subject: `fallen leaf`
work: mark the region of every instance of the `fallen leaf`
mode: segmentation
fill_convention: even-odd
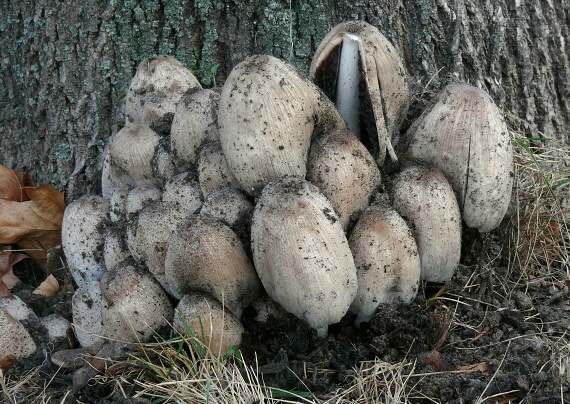
[[[65,205],[63,194],[50,185],[43,185],[36,187],[22,188],[29,200],[24,202],[19,202],[0,199],[0,244],[18,244],[21,248],[25,249],[34,260],[43,260],[43,262],[37,262],[39,266],[45,269],[45,258],[49,249],[60,244],[61,240],[61,226]]]
[[[2,371],[6,371],[11,368],[16,361],[16,357],[12,355],[8,355],[1,358],[0,359],[0,368]]]
[[[457,370],[462,371],[478,371],[484,374],[488,374],[490,371],[490,366],[488,362],[482,362],[477,364],[469,365],[459,366],[458,365]]]
[[[30,176],[22,171],[14,170],[3,165],[0,165],[0,199],[2,199],[19,202],[23,202],[29,200],[29,198],[24,191],[23,188],[33,186]]]
[[[29,257],[25,254],[11,251],[11,246],[5,245],[0,245],[0,296],[11,295],[10,289],[20,281],[13,273],[13,266],[20,261]]]
[[[60,286],[58,280],[51,274],[31,293],[48,297],[53,296],[58,294],[60,290]]]

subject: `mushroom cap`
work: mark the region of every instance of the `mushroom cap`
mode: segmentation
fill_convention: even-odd
[[[174,329],[180,334],[188,336],[192,334],[202,342],[209,350],[213,354],[220,357],[226,353],[234,346],[239,346],[242,340],[242,336],[244,329],[240,321],[232,313],[228,311],[215,299],[207,295],[193,292],[190,292],[183,296],[177,306],[173,324]]]
[[[258,296],[261,290],[261,285],[254,268],[239,238],[231,228],[207,215],[196,214],[188,217],[181,222],[168,241],[165,263],[165,270],[166,280],[173,295],[180,298],[189,291],[201,291],[210,294],[221,302],[239,318],[242,310]]]
[[[161,185],[165,178],[170,178],[174,171],[170,157],[163,147],[161,137],[148,126],[137,124],[128,124],[113,136],[110,152],[110,177],[114,187],[132,187],[144,185]]]
[[[330,99],[336,99],[338,70],[338,56],[342,48],[344,38],[349,37],[359,42],[360,70],[362,74],[363,84],[366,91],[360,96],[361,112],[367,125],[363,128],[371,139],[362,139],[368,146],[380,166],[384,162],[387,146],[394,160],[395,155],[391,149],[391,139],[397,131],[407,112],[409,101],[409,91],[407,81],[407,73],[400,56],[394,47],[377,28],[363,21],[347,21],[337,25],[323,38],[314,55],[310,68],[310,76]],[[367,123],[370,119],[374,122]]]
[[[412,125],[406,134],[406,140],[409,144],[408,151],[414,158],[420,159],[440,169],[449,181],[456,194],[463,218],[467,226],[486,232],[498,226],[506,213],[511,197],[513,177],[513,153],[509,132],[502,115],[486,91],[464,84],[450,84],[441,92],[434,105],[423,113],[421,117]]]
[[[177,60],[171,56],[165,55],[160,55],[143,60],[139,65],[128,90],[126,98],[126,108],[125,112],[127,123],[144,124],[149,125],[159,120],[167,113],[175,114],[176,105],[187,91],[192,88],[201,88],[200,84],[193,74]]]
[[[268,295],[282,305],[284,309],[307,322],[310,326],[319,331],[340,320],[347,311],[356,294],[357,289],[356,268],[342,227],[331,203],[314,185],[303,179],[295,177],[283,177],[270,182],[263,191],[254,211],[251,233],[253,256],[256,269]]]
[[[451,278],[459,263],[461,250],[461,216],[454,193],[444,175],[437,168],[411,165],[404,168],[395,178],[391,192],[392,202],[393,207],[406,221],[414,234],[417,243],[421,265],[421,279],[433,282],[446,282]]]
[[[75,333],[78,341],[81,346],[86,347],[102,342],[105,335],[102,319],[102,300],[100,282],[90,282],[76,289],[72,299],[72,314]]]
[[[133,188],[127,196],[126,205],[126,211],[128,216],[131,216],[139,212],[143,207],[152,202],[156,201],[160,201],[162,198],[162,191],[155,186],[150,185],[146,185]]]
[[[108,222],[109,201],[99,196],[84,196],[66,206],[62,222],[62,246],[70,272],[76,284],[81,286],[91,281],[99,281],[106,270],[103,254],[106,230]]]
[[[251,222],[251,217],[253,210],[253,205],[243,193],[236,189],[231,187],[225,187],[216,190],[209,194],[201,208],[200,213],[209,215],[229,226],[233,229],[237,225],[242,224],[246,225]]]
[[[317,122],[321,122],[325,125],[346,127],[346,125],[332,104],[321,91],[293,66],[272,56],[262,55],[255,55],[247,58],[232,69],[223,87],[220,99],[218,120],[222,147],[229,167],[241,189],[251,194],[259,194],[264,185],[273,179],[286,175],[305,176],[307,159],[311,137]]]
[[[345,129],[320,136],[312,142],[309,157],[307,179],[319,187],[326,197],[330,200],[338,215],[344,230],[348,228],[350,216],[368,206],[370,198],[380,185],[381,177],[379,169],[373,158],[365,147],[352,133]]]
[[[200,189],[200,184],[194,178],[191,172],[183,172],[171,178],[164,186],[164,190],[162,196],[163,201],[173,204],[175,207],[181,214],[186,215],[191,214],[199,210],[202,205],[202,193]]]
[[[363,321],[369,321],[379,304],[408,303],[413,301],[416,296],[419,285],[421,265],[417,246],[411,231],[405,222],[394,209],[383,206],[370,206],[362,212],[349,238],[349,243],[357,269],[358,287],[357,295],[351,306],[351,310],[358,314],[357,324]]]
[[[165,291],[149,272],[138,270],[131,266],[116,266],[105,274],[100,283],[102,298],[102,305],[101,312],[105,335],[123,342],[147,341],[158,328],[170,324],[173,318],[173,308]]]
[[[198,173],[200,188],[205,198],[215,190],[229,186],[236,187],[238,184],[229,168],[221,143],[218,141],[204,145],[199,154],[198,165]]]
[[[20,321],[11,316],[6,309],[0,307],[0,359],[11,354],[17,358],[23,358],[33,354],[36,350],[37,346],[30,334]]]
[[[175,157],[177,165],[179,168],[189,164],[195,166],[197,162],[200,147],[205,143],[219,140],[219,132],[217,123],[218,115],[218,108],[220,96],[218,92],[210,89],[203,89],[201,90],[192,90],[188,91],[177,105],[173,120],[170,134],[171,148]]]
[[[135,260],[144,264],[160,283],[169,293],[171,292],[165,277],[165,266],[166,248],[170,237],[175,230],[177,226],[186,216],[186,211],[177,209],[173,203],[169,202],[155,202],[147,205],[129,220],[127,227],[127,244],[130,251]]]

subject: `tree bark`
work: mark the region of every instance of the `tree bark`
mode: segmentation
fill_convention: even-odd
[[[320,0],[307,1],[279,0],[236,1],[224,0],[118,0],[64,1],[46,0],[24,1],[0,0],[0,154],[3,164],[31,173],[37,183],[51,182],[65,190],[69,201],[85,193],[99,192],[102,154],[108,139],[124,124],[124,96],[139,61],[154,54],[171,54],[193,71],[204,86],[220,85],[233,66],[250,54],[266,53],[288,60],[306,72],[316,46],[331,27],[344,20],[362,19],[379,28],[402,54],[416,93],[409,117],[417,116],[426,99],[452,80],[466,82],[487,90],[518,130],[535,137],[541,133],[567,142],[570,128],[570,74],[569,51],[566,44],[570,28],[570,0],[359,0],[348,2]],[[216,74],[211,73],[216,64],[221,64]]]

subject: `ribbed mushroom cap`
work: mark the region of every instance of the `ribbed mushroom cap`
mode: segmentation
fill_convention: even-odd
[[[233,227],[241,223],[246,224],[251,222],[251,217],[253,210],[253,205],[243,193],[236,189],[231,187],[224,187],[217,190],[208,195],[203,204],[200,213],[209,215],[229,226]]]
[[[147,341],[157,328],[171,324],[173,317],[173,308],[165,291],[149,272],[138,270],[131,266],[117,266],[106,273],[101,281],[102,306],[101,311],[105,335],[123,342]]]
[[[513,178],[513,152],[508,129],[501,113],[487,93],[477,88],[464,84],[451,84],[444,89],[433,106],[425,112],[412,126],[406,134],[406,140],[409,144],[408,152],[413,156],[435,166],[441,170],[449,181],[457,196],[463,219],[468,226],[485,233],[498,226],[506,213],[510,201]]]
[[[193,74],[172,56],[160,55],[143,60],[139,65],[136,73],[132,80],[126,96],[126,108],[125,112],[127,123],[141,123],[149,125],[159,120],[167,113],[174,114],[176,105],[187,91],[192,88],[201,88],[200,84]]]
[[[307,179],[319,187],[332,204],[338,214],[340,222],[345,230],[347,230],[351,216],[367,206],[370,198],[380,185],[381,179],[379,168],[370,154],[365,147],[352,133],[345,129],[335,131],[329,134],[324,134],[312,142],[309,157]]]
[[[240,240],[231,228],[207,215],[195,214],[182,221],[168,241],[165,263],[165,275],[170,290],[175,297],[180,298],[189,291],[200,291],[210,294],[221,302],[239,318],[243,309],[257,297],[261,290],[261,284]]]
[[[314,55],[310,68],[310,76],[331,100],[337,100],[340,89],[339,76],[339,57],[342,51],[344,41],[354,41],[358,47],[357,76],[362,80],[357,89],[366,89],[359,96],[359,114],[364,119],[357,119],[360,123],[361,141],[365,143],[379,164],[383,163],[387,147],[393,159],[396,158],[391,146],[391,141],[407,112],[409,100],[409,92],[407,82],[407,74],[400,56],[391,43],[373,26],[363,21],[347,21],[337,25],[323,38]]]
[[[240,321],[231,312],[227,310],[215,299],[205,294],[201,294],[193,292],[190,292],[183,296],[176,308],[173,326],[176,331],[182,335],[189,336],[193,334],[216,356],[222,356],[226,353],[234,346],[239,346],[242,340],[242,336],[244,329]]]
[[[131,190],[127,196],[126,205],[126,211],[128,216],[135,214],[148,204],[162,199],[162,191],[155,186],[142,186],[136,187]]]
[[[312,134],[316,124],[332,127],[345,127],[345,123],[332,104],[320,90],[291,65],[271,56],[256,55],[249,57],[234,67],[223,86],[220,101],[218,120],[220,131],[220,140],[230,169],[239,184],[241,189],[251,194],[258,194],[269,181],[284,175],[305,176],[307,158]]]
[[[72,300],[72,311],[75,334],[80,345],[84,347],[90,346],[103,341],[104,333],[104,329],[102,319],[102,300],[100,282],[91,282],[82,286],[75,291]]]
[[[296,177],[283,177],[269,183],[263,191],[254,211],[251,233],[254,261],[257,272],[269,296],[283,306],[287,311],[304,320],[321,335],[325,335],[328,325],[338,322],[347,311],[356,294],[357,286],[355,265],[342,227],[331,203],[314,185],[307,181]]]
[[[37,345],[23,324],[10,315],[6,309],[0,307],[0,358],[12,355],[18,358],[24,358],[34,353],[37,349]]]
[[[166,249],[169,238],[175,230],[177,226],[186,216],[186,212],[178,210],[172,202],[155,202],[147,205],[133,217],[132,217],[127,226],[127,245],[133,257],[139,262],[144,264],[166,290],[170,292],[168,285],[165,278],[165,265]]]
[[[67,205],[62,222],[62,246],[70,272],[77,285],[81,286],[90,281],[99,281],[106,270],[103,253],[106,230],[108,223],[109,202],[100,196],[84,196]]]
[[[356,322],[369,321],[379,304],[402,303],[411,303],[418,292],[421,265],[417,245],[409,228],[406,223],[395,210],[382,206],[370,206],[362,212],[349,238],[349,243],[354,259],[357,270],[358,288],[357,296],[351,306],[351,310],[358,314]]]
[[[414,165],[403,168],[394,181],[391,194],[393,207],[406,221],[414,234],[420,255],[421,269],[421,278],[428,281],[437,282],[446,282],[451,278],[459,263],[461,250],[461,217],[454,193],[444,175],[438,169]]]
[[[198,173],[200,188],[205,198],[214,191],[221,188],[230,186],[235,187],[238,185],[234,176],[230,170],[223,150],[220,142],[214,142],[203,146],[199,154],[198,165]]]
[[[171,148],[179,168],[189,164],[195,166],[197,162],[200,147],[205,143],[219,140],[219,134],[217,122],[218,114],[218,108],[220,96],[216,91],[209,89],[197,90],[199,91],[191,90],[186,93],[177,106],[172,124],[170,136],[171,142]]]
[[[202,204],[202,194],[199,183],[194,178],[190,172],[183,172],[173,177],[165,184],[162,199],[164,202],[168,202],[174,205],[179,212],[184,215],[192,214],[200,208]]]
[[[145,125],[128,124],[113,136],[110,152],[110,178],[114,187],[132,187],[144,185],[159,185],[172,176],[175,170],[169,154],[162,143],[161,137],[149,127]]]

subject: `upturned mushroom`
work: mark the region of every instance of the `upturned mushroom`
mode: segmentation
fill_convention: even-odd
[[[101,312],[105,335],[121,342],[135,342],[148,340],[159,327],[166,326],[173,321],[173,308],[165,291],[149,272],[139,270],[132,266],[125,266],[118,266],[106,272],[100,283],[102,299]]]
[[[409,143],[408,152],[413,156],[439,168],[448,179],[457,196],[463,219],[468,226],[486,232],[496,228],[502,220],[510,202],[513,178],[513,154],[509,132],[502,115],[486,91],[464,84],[450,84],[441,92],[434,105],[423,113],[421,117],[412,125],[406,134],[406,142]]]
[[[379,169],[373,158],[362,143],[347,129],[333,131],[328,134],[324,134],[312,142],[309,155],[307,179],[319,187],[324,194],[330,200],[338,215],[343,228],[347,229],[352,215],[367,207],[371,197],[381,184],[381,177]]]
[[[80,286],[92,281],[99,281],[106,270],[103,254],[106,230],[108,222],[109,201],[99,196],[84,196],[67,205],[62,222],[62,246],[70,272],[76,284]]]
[[[409,303],[413,301],[416,296],[419,286],[421,265],[417,245],[409,228],[406,223],[396,211],[386,206],[370,206],[362,212],[349,238],[349,243],[354,259],[357,270],[358,290],[356,297],[351,306],[351,310],[357,314],[356,324],[369,321],[380,304]]]
[[[408,165],[396,176],[391,190],[392,204],[395,210],[405,219],[412,231],[417,243],[421,265],[421,279],[433,282],[446,282],[451,278],[459,263],[461,250],[461,215],[452,189],[445,177],[438,169],[416,165]]]
[[[227,353],[234,346],[239,346],[242,340],[242,336],[244,329],[239,320],[230,312],[223,307],[222,304],[215,299],[207,295],[193,292],[190,292],[183,296],[177,306],[173,324],[173,328],[180,334],[185,337],[194,337],[201,341],[213,355],[220,357]]]
[[[251,233],[251,241],[255,267],[268,295],[289,312],[308,323],[321,336],[325,336],[329,325],[340,321],[355,298],[357,289],[356,268],[343,229],[331,203],[314,185],[303,179],[295,177],[282,177],[269,183],[264,189],[254,211]]]
[[[234,231],[229,227],[210,216],[202,214],[194,214],[183,220],[169,239],[166,250],[165,269],[166,281],[171,292],[175,297],[180,298],[189,291],[201,291],[212,295],[239,318],[243,309],[257,297],[261,290],[261,285],[254,268],[240,240]]]
[[[408,109],[409,93],[407,82],[407,74],[402,61],[393,45],[382,35],[378,29],[363,21],[348,21],[337,25],[323,38],[316,51],[310,67],[310,76],[336,105],[348,124],[350,129],[367,147],[381,166],[387,150],[393,160],[397,160],[391,141]]]
[[[150,125],[160,120],[167,114],[174,114],[176,105],[187,91],[192,88],[200,89],[201,85],[191,72],[172,56],[160,55],[143,60],[139,65],[129,87],[126,98],[126,108],[125,112],[127,123],[143,124]]]
[[[221,144],[229,167],[241,189],[251,194],[259,194],[264,185],[273,179],[286,175],[305,176],[307,159],[312,134],[317,126],[322,126],[325,132],[337,128],[345,128],[346,124],[332,103],[318,88],[291,65],[272,56],[256,55],[247,58],[232,69],[223,87],[220,99],[218,120]]]
[[[170,134],[171,146],[177,167],[180,169],[189,165],[194,166],[196,165],[200,148],[205,143],[219,140],[219,134],[217,121],[218,113],[218,108],[220,96],[218,92],[210,89],[205,89],[201,90],[191,90],[187,92],[178,104],[175,112]]]

